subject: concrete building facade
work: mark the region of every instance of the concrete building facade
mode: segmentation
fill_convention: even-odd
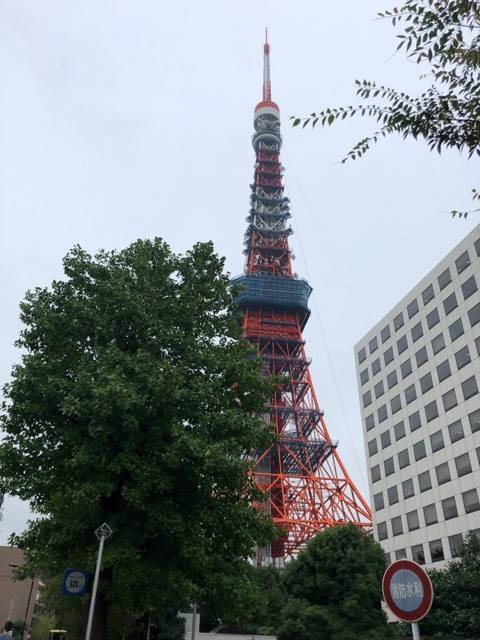
[[[27,632],[34,622],[37,605],[37,594],[39,583],[39,579],[31,580],[15,581],[14,576],[16,568],[22,566],[24,562],[23,552],[19,548],[6,546],[0,546],[0,624],[3,625],[6,620],[23,621]]]
[[[390,562],[405,557],[426,565],[440,568],[444,562],[456,556],[456,550],[467,531],[480,532],[480,226],[480,224],[400,301],[355,347],[357,373],[375,538],[381,543]]]

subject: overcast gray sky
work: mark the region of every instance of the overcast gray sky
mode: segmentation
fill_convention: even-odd
[[[0,5],[0,184],[2,308],[0,342],[0,380],[5,383],[19,354],[12,346],[20,330],[17,307],[26,290],[61,277],[61,259],[75,243],[89,250],[122,248],[139,238],[163,237],[176,253],[186,251],[194,242],[211,239],[233,276],[243,271],[243,240],[255,159],[251,144],[253,108],[261,100],[264,29],[269,26],[273,99],[279,104],[283,119],[282,161],[286,169],[286,189],[291,201],[295,234],[291,238],[297,272],[313,285],[312,315],[304,335],[316,392],[333,438],[340,440],[339,452],[355,482],[368,500],[359,406],[352,346],[480,220],[475,214],[466,221],[453,220],[444,211],[470,207],[469,192],[476,185],[477,163],[452,153],[431,154],[424,144],[393,138],[383,141],[360,162],[337,164],[354,143],[375,129],[369,120],[349,120],[326,131],[291,129],[290,115],[306,115],[323,107],[355,103],[353,79],[367,78],[414,92],[419,88],[419,68],[394,54],[397,39],[390,23],[374,20],[377,12],[394,5],[386,0],[325,2],[317,0],[176,1],[128,0],[3,0]],[[28,510],[12,498],[6,498],[0,545],[12,531],[22,531]]]

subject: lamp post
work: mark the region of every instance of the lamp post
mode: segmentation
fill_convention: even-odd
[[[22,636],[22,640],[25,640],[25,636],[27,628],[27,623],[33,589],[34,583],[34,578],[32,578],[30,586],[29,591],[26,608],[24,616],[23,625]],[[18,564],[9,563],[10,569],[14,572],[20,568]]]

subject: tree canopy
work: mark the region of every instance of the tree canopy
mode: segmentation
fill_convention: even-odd
[[[381,137],[398,132],[404,137],[423,138],[432,150],[436,150],[440,153],[443,148],[454,148],[460,152],[465,151],[469,157],[480,154],[480,8],[477,0],[407,0],[404,4],[391,10],[378,14],[380,18],[391,20],[394,26],[402,25],[403,29],[398,36],[399,42],[397,50],[404,50],[409,59],[419,64],[427,77],[432,81],[431,85],[418,96],[411,96],[401,90],[381,85],[369,80],[355,80],[356,94],[362,101],[359,105],[324,109],[306,118],[293,118],[293,125],[331,126],[335,121],[358,115],[373,117],[380,125],[373,133],[359,141],[347,154],[343,160],[360,158]],[[473,200],[480,200],[480,194],[473,188]],[[454,210],[453,214],[467,215]]]
[[[99,637],[128,637],[133,625],[148,615],[153,623],[196,598],[220,596],[225,610],[236,605],[235,592],[254,545],[271,539],[275,533],[270,519],[251,505],[259,497],[242,456],[246,451],[271,444],[270,430],[258,416],[271,386],[247,341],[241,340],[241,328],[232,301],[233,290],[222,259],[215,255],[211,243],[198,243],[184,255],[175,255],[161,239],[138,241],[121,251],[100,252],[93,257],[77,246],[64,258],[64,279],[28,292],[20,307],[23,326],[17,345],[22,351],[21,362],[13,367],[11,382],[5,385],[1,428],[5,435],[0,447],[0,490],[28,501],[37,518],[10,541],[25,550],[26,562],[23,572],[57,580],[65,568],[94,569],[99,542],[93,532],[105,521],[114,533],[105,543],[98,609],[101,615],[93,631]]]

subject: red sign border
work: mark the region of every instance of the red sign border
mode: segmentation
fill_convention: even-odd
[[[425,570],[417,563],[406,559],[402,559],[394,562],[388,567],[384,574],[382,582],[382,587],[384,598],[388,606],[394,615],[402,621],[407,622],[417,622],[426,616],[430,609],[433,601],[433,588],[429,577]],[[400,569],[407,569],[411,571],[421,580],[424,592],[424,597],[419,607],[412,611],[408,612],[403,610],[396,606],[390,594],[390,586],[393,575]]]

